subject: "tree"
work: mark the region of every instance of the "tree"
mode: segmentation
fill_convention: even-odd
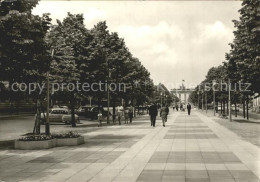
[[[87,35],[88,33],[84,26],[83,21],[83,15],[73,15],[68,12],[68,16],[62,21],[64,22],[57,21],[58,25],[53,27],[49,33],[47,37],[47,41],[49,45],[55,50],[54,59],[51,64],[51,69],[52,81],[58,83],[67,85],[71,84],[75,86],[78,81],[80,81],[80,73],[82,73],[81,67],[84,62],[86,58],[86,51],[84,50],[84,46],[88,37]],[[75,95],[80,92],[75,88],[68,88],[65,92],[70,101],[71,110],[72,126],[74,127],[76,126],[75,117]]]
[[[260,49],[260,45],[259,41],[260,37],[260,8],[259,10],[260,2],[257,0],[243,0],[242,7],[239,11],[241,15],[239,20],[233,20],[236,31],[234,31],[235,38],[233,43],[229,45],[231,45],[231,50],[229,54],[227,54],[226,58],[228,61],[229,67],[229,71],[237,76],[237,80],[238,80],[244,83],[252,83],[251,90],[254,92],[248,94],[256,93],[260,93],[260,59],[259,55]]]
[[[234,31],[235,38],[232,44],[230,44],[231,48],[230,53],[226,54],[227,66],[229,72],[229,76],[234,84],[239,82],[251,84],[251,92],[246,92],[240,91],[243,101],[243,106],[244,118],[245,116],[245,99],[248,106],[249,96],[260,92],[260,58],[259,54],[260,50],[260,45],[259,41],[260,37],[260,8],[259,10],[260,2],[257,0],[244,0],[242,4],[243,7],[239,10],[241,16],[239,20],[233,20],[236,31]],[[239,98],[239,92],[236,92],[234,97]]]
[[[14,82],[22,83],[21,82],[27,83],[33,82],[42,83],[44,79],[43,74],[48,70],[49,62],[49,55],[46,42],[43,40],[50,26],[50,19],[48,14],[44,14],[42,17],[33,15],[31,13],[32,8],[37,5],[38,1],[33,1],[29,2],[25,0],[19,0],[15,1],[2,1],[0,8],[0,81],[9,81],[10,91],[10,102],[16,101],[19,102],[16,97],[19,93],[19,99],[21,99],[21,93],[11,91],[11,87]],[[41,99],[39,94],[35,93],[32,97],[33,98]],[[40,133],[39,120],[37,122],[37,133]],[[30,97],[23,92],[22,97]]]

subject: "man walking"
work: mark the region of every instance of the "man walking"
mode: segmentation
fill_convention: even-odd
[[[131,104],[128,111],[129,120],[130,118],[130,123],[132,123],[134,113],[134,109]]]
[[[151,126],[155,127],[156,119],[157,114],[158,116],[158,112],[157,107],[155,103],[154,102],[152,106],[150,106],[149,111],[149,113],[151,121]]]
[[[164,106],[166,105],[163,105],[160,112],[160,116],[162,117],[163,126],[165,127],[165,122],[167,122],[167,116],[168,114],[167,107]]]
[[[191,106],[189,102],[187,106],[188,114],[189,116],[191,111]]]
[[[149,106],[148,111],[150,118],[151,126],[153,126],[153,120],[151,119],[153,119],[151,114],[152,112],[153,104]]]

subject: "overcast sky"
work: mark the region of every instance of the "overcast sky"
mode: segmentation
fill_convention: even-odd
[[[125,39],[126,45],[134,56],[138,58],[149,71],[155,83],[161,82],[165,84],[170,88],[176,87],[176,84],[184,80],[187,85],[200,83],[205,77],[209,68],[220,65],[225,59],[225,53],[230,50],[228,43],[232,42],[234,28],[232,20],[240,18],[238,11],[241,7],[241,1],[213,1],[209,2],[203,1],[110,1],[93,1],[89,2],[85,1],[41,1],[37,7],[33,10],[34,14],[50,13],[54,24],[57,18],[61,20],[66,16],[67,12],[84,14],[85,22],[87,28],[92,28],[97,22],[106,20],[108,27],[111,32],[118,32],[119,36]]]

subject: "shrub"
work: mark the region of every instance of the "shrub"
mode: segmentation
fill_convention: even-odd
[[[82,135],[79,134],[71,131],[70,131],[66,133],[56,134],[51,135],[55,138],[77,138]]]
[[[40,141],[49,140],[53,139],[53,136],[49,135],[51,136],[43,135],[31,135],[29,136],[24,137],[17,139],[20,141]]]

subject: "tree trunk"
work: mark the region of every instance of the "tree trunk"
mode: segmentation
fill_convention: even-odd
[[[41,110],[40,99],[37,98],[37,109],[35,119],[35,123],[33,131],[33,133],[39,135],[40,133],[40,128],[41,114]]]
[[[225,115],[226,111],[224,110],[226,110],[225,106],[226,108],[225,101],[224,99],[223,104],[223,112]]]
[[[229,102],[227,100],[227,115],[229,115]]]
[[[243,104],[243,117],[245,118],[246,117],[245,114],[245,100],[244,95],[242,100]]]
[[[115,122],[116,116],[116,112],[115,99],[113,97],[113,117],[112,115],[113,121],[113,125]]]
[[[235,101],[235,117],[237,117],[237,103]]]
[[[247,120],[249,120],[249,115],[248,110],[249,112],[249,106],[248,108],[249,100],[247,96],[246,100],[246,104],[247,114]]]
[[[75,101],[74,94],[72,91],[71,102],[71,121],[72,127],[76,127],[75,114]]]
[[[223,101],[221,101],[221,115],[223,112],[223,108],[222,110],[223,106]]]
[[[101,99],[102,98],[98,97],[98,110],[102,109],[101,108]],[[108,106],[107,105],[107,107],[108,107]]]

